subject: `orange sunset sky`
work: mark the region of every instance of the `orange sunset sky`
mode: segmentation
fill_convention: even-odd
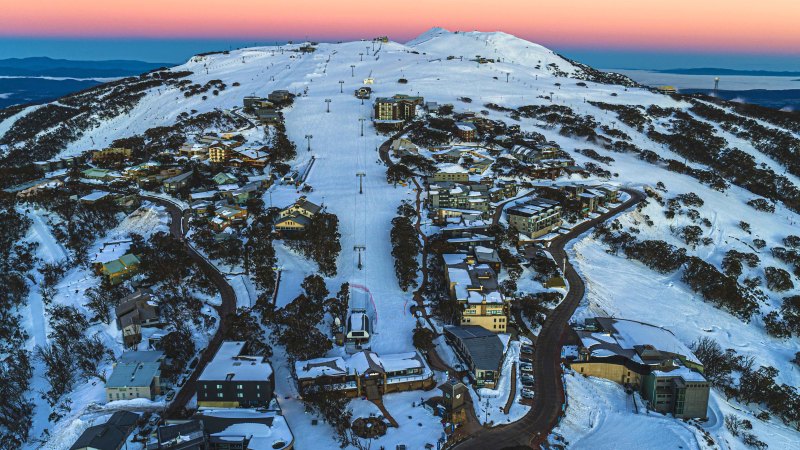
[[[393,2],[297,0],[291,1],[247,0],[0,0],[0,36],[206,38],[301,39],[338,40],[385,35],[400,41],[406,40],[433,26],[440,26],[453,30],[505,31],[540,43],[579,47],[721,51],[800,54],[800,0],[674,0],[668,1],[600,0],[542,1],[526,0],[442,0]]]

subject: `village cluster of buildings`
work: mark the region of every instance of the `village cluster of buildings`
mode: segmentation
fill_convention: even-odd
[[[294,442],[293,434],[274,397],[275,378],[271,364],[262,356],[248,356],[246,343],[241,341],[225,341],[197,378],[196,385],[198,410],[191,418],[182,420],[169,420],[157,425],[146,436],[146,450],[185,450],[276,449],[292,449]],[[166,384],[160,375],[167,362],[163,351],[125,351],[118,359],[106,383],[106,397],[109,402],[141,398],[154,400],[164,392]],[[120,450],[138,422],[138,415],[127,411],[116,412],[105,424],[90,427],[78,439],[70,450]]]

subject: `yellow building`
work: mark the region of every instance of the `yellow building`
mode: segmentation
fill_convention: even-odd
[[[224,146],[209,146],[208,149],[208,158],[210,162],[217,163],[223,163],[230,159],[232,155],[232,151],[228,148]]]
[[[463,307],[459,325],[476,325],[495,333],[503,333],[507,332],[508,312],[507,301],[498,289],[498,285],[495,271],[487,264],[477,264],[477,260],[473,256],[465,254],[443,254],[445,265],[445,278],[449,288],[451,299]]]

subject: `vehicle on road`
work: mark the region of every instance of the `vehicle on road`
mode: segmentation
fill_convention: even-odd
[[[160,415],[158,414],[153,414],[148,421],[148,425],[151,427],[156,427],[159,423],[161,419]]]
[[[521,394],[522,398],[528,399],[532,399],[534,398],[534,394],[533,390],[527,388],[523,388],[521,391]]]

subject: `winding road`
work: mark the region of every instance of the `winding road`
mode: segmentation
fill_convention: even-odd
[[[454,446],[460,450],[472,450],[498,449],[524,446],[537,447],[546,440],[550,432],[558,423],[565,399],[561,367],[561,349],[569,321],[585,294],[585,285],[582,279],[567,258],[565,247],[571,240],[578,238],[593,227],[638,204],[647,197],[635,189],[620,188],[631,197],[621,204],[595,218],[583,222],[568,232],[552,240],[548,250],[556,262],[563,262],[564,273],[569,289],[564,299],[548,315],[535,342],[537,348],[534,365],[535,386],[535,398],[532,409],[520,420],[511,424],[488,429],[484,428],[477,429],[470,437]],[[387,167],[394,164],[389,155],[390,143],[411,129],[407,126],[380,145],[379,156]],[[498,225],[505,205],[536,193],[532,191],[497,204],[491,222]],[[414,297],[426,319],[430,321],[422,304],[421,292],[427,280],[427,266],[422,266],[423,282]],[[417,200],[418,228],[419,222],[419,196],[421,189],[415,178],[413,179],[419,190]],[[423,248],[423,261],[427,260],[427,248]]]
[[[195,383],[198,377],[216,353],[222,342],[228,326],[228,316],[236,311],[236,299],[235,292],[222,273],[209,261],[192,247],[185,239],[185,234],[188,229],[186,217],[181,209],[174,203],[160,197],[142,196],[142,198],[164,207],[170,215],[170,233],[183,242],[190,257],[219,290],[221,297],[220,305],[214,306],[220,318],[219,327],[207,347],[202,353],[199,361],[189,378],[180,388],[175,397],[165,410],[162,417],[169,418],[177,418],[181,417],[186,405],[194,395],[196,391]]]
[[[547,317],[538,336],[534,366],[535,386],[535,400],[532,408],[522,419],[509,425],[480,430],[469,439],[456,446],[459,450],[466,449],[484,450],[488,448],[499,449],[507,447],[529,446],[535,448],[545,441],[551,430],[557,425],[564,401],[564,392],[561,369],[561,349],[569,321],[585,294],[585,285],[582,279],[567,258],[565,247],[570,241],[577,238],[595,226],[636,205],[646,197],[637,190],[622,188],[631,197],[622,204],[595,218],[581,223],[569,232],[554,239],[548,249],[555,261],[564,261],[564,273],[570,289],[562,301]]]

